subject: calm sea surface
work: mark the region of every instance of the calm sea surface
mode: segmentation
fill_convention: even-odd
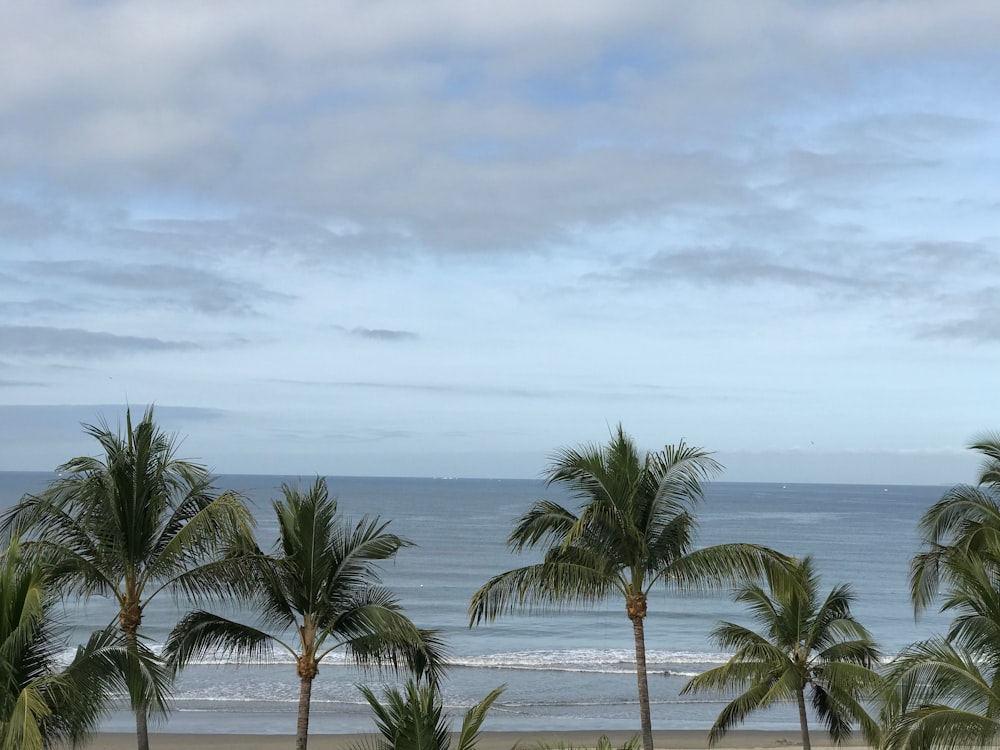
[[[633,729],[638,727],[632,633],[622,602],[613,599],[594,609],[529,616],[508,616],[492,624],[469,628],[466,609],[471,594],[492,575],[535,560],[531,556],[512,556],[503,544],[513,519],[539,498],[567,499],[531,480],[428,479],[333,477],[327,481],[347,517],[378,516],[391,521],[390,529],[417,543],[385,568],[385,582],[395,590],[418,626],[443,630],[454,662],[444,688],[458,724],[461,710],[502,683],[507,689],[490,713],[485,730]],[[948,620],[934,612],[915,622],[907,588],[908,562],[917,548],[916,523],[922,512],[943,495],[942,487],[898,486],[748,484],[719,482],[711,484],[699,514],[698,546],[734,541],[762,543],[793,556],[814,555],[827,590],[839,582],[851,582],[857,595],[855,614],[876,635],[888,656],[910,642],[944,630]],[[709,644],[707,635],[720,618],[750,624],[742,611],[724,595],[680,596],[657,589],[650,598],[646,634],[654,729],[708,729],[724,703],[677,695],[689,677],[726,659]],[[173,714],[157,731],[293,734],[299,684],[291,658],[277,653],[268,665],[221,662],[192,664],[178,680]],[[311,731],[320,733],[372,731],[373,723],[356,685],[385,683],[391,678],[363,675],[334,657],[322,664],[313,691]],[[298,483],[298,477],[223,475],[217,486],[242,491],[252,500],[262,545],[269,547],[277,532],[270,503],[283,482]],[[112,610],[102,602],[69,604],[72,646],[112,620]],[[41,490],[53,477],[47,473],[0,472],[0,510],[14,504],[25,492]],[[160,644],[185,608],[166,595],[145,611],[145,634]],[[798,726],[793,709],[783,707],[752,718],[746,728],[780,729]],[[105,731],[133,731],[131,716],[118,711],[105,722]]]

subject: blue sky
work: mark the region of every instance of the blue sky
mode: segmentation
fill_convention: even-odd
[[[0,7],[0,469],[45,470],[92,449],[79,423],[121,420],[125,404],[155,403],[163,426],[184,436],[183,451],[221,472],[536,477],[557,447],[606,439],[618,421],[648,449],[681,439],[716,450],[730,480],[949,484],[973,479],[977,461],[963,446],[986,431],[999,430],[1000,287],[1000,6],[993,2],[520,2],[174,2],[39,2]]]

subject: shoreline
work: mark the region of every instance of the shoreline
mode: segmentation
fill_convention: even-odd
[[[638,732],[618,730],[605,732],[588,730],[553,732],[541,730],[522,731],[485,731],[480,734],[477,750],[511,750],[516,746],[529,748],[537,743],[546,743],[554,749],[560,747],[593,748],[601,734],[607,734],[615,749]],[[150,734],[151,750],[288,750],[295,737],[290,734],[261,735],[243,734],[199,734],[163,732]],[[733,750],[768,750],[772,748],[802,747],[800,733],[794,730],[735,730],[728,733],[715,747]],[[654,747],[665,750],[708,750],[707,730],[654,730]],[[348,750],[372,734],[310,734],[308,743],[311,750]],[[96,750],[130,750],[136,747],[135,735],[130,733],[96,733],[84,747]],[[823,732],[812,732],[813,748],[831,748],[835,745]],[[840,747],[867,747],[862,737],[856,735]]]

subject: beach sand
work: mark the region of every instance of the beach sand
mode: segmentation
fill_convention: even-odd
[[[294,735],[256,735],[153,733],[150,738],[151,750],[287,750],[294,747]],[[624,731],[603,732],[595,731],[580,731],[551,733],[526,731],[522,732],[482,732],[476,750],[512,750],[516,745],[531,746],[540,742],[550,743],[554,748],[561,741],[565,747],[593,748],[600,734],[607,734],[617,748],[634,734]],[[729,750],[769,750],[773,748],[801,747],[801,737],[796,731],[764,731],[742,730],[730,732],[717,746]],[[706,732],[690,730],[654,731],[654,746],[666,750],[704,750],[707,746]],[[94,750],[132,750],[137,746],[134,734],[97,734],[86,747]],[[367,735],[317,735],[310,735],[308,746],[311,750],[345,750]],[[812,742],[813,748],[830,748],[834,745],[823,733],[813,733]],[[858,736],[844,746],[851,747],[865,747],[864,741]]]

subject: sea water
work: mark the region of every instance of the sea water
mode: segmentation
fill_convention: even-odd
[[[462,711],[500,684],[507,688],[490,713],[484,729],[499,731],[638,728],[633,632],[621,599],[612,598],[593,607],[503,616],[495,622],[469,627],[467,607],[473,592],[495,574],[538,560],[532,553],[512,554],[504,542],[515,518],[541,497],[573,505],[565,495],[534,480],[330,477],[327,482],[344,515],[356,521],[367,514],[390,522],[389,529],[415,543],[383,567],[384,582],[396,592],[417,626],[438,629],[448,645],[451,665],[444,683],[445,702],[458,724]],[[908,565],[919,544],[916,526],[920,515],[945,492],[943,487],[729,483],[714,482],[699,508],[696,547],[739,541],[765,544],[791,556],[813,555],[825,590],[846,581],[856,592],[855,615],[876,636],[887,658],[912,641],[943,632],[949,620],[934,610],[915,619],[908,588]],[[722,698],[678,695],[688,678],[727,659],[710,641],[709,634],[721,619],[753,626],[745,612],[722,593],[679,594],[660,586],[651,592],[645,628],[650,697],[654,729],[707,729],[726,702]],[[177,680],[171,716],[154,731],[292,734],[299,687],[292,656],[278,649],[262,664],[215,658],[189,665]],[[372,732],[374,722],[357,686],[394,684],[392,675],[362,674],[336,651],[323,662],[312,692],[311,732]],[[216,486],[239,491],[249,497],[262,547],[269,548],[278,532],[270,500],[280,496],[281,483],[310,485],[314,478],[223,474]],[[105,601],[67,602],[71,647],[114,619],[114,611]],[[146,608],[142,630],[153,645],[160,644],[188,607],[165,593]],[[54,475],[0,471],[0,510],[15,503],[25,492],[41,490]],[[783,706],[750,717],[745,728],[784,729],[798,726],[794,708]],[[116,711],[103,724],[104,731],[132,731],[134,723],[127,711]],[[224,610],[253,624],[254,613]]]

